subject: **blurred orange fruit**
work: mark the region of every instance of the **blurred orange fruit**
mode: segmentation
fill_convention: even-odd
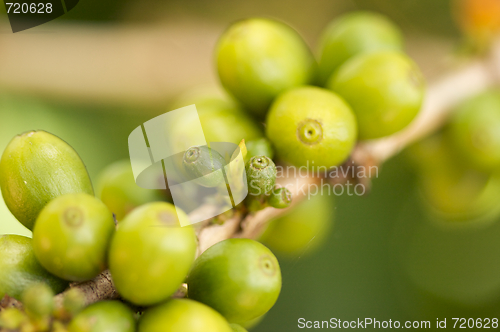
[[[460,27],[468,37],[484,42],[489,42],[496,35],[500,33],[500,0],[454,0],[454,8],[456,19]]]

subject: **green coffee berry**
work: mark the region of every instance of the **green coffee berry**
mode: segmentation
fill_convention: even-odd
[[[242,139],[249,140],[257,139],[263,136],[263,128],[261,124],[256,121],[234,100],[228,96],[214,91],[198,90],[196,91],[189,91],[178,98],[169,109],[175,109],[195,104],[197,110],[197,114],[183,115],[174,129],[172,136],[187,146],[192,146],[198,144],[193,138],[198,136],[192,133],[192,128],[196,128],[198,123],[201,123],[204,135],[207,142],[229,142],[237,145]]]
[[[64,293],[63,298],[63,310],[71,316],[73,316],[80,312],[86,305],[85,296],[81,290],[77,288],[72,288]]]
[[[427,212],[441,220],[452,222],[464,222],[468,223],[478,221],[496,220],[500,212],[500,207],[498,203],[500,199],[500,178],[497,173],[490,174],[481,172],[464,163],[461,157],[456,155],[446,131],[431,136],[407,148],[406,156],[410,157],[419,175],[417,186]]]
[[[292,195],[290,191],[286,188],[285,187],[281,187],[279,188],[274,188],[269,195],[268,199],[267,200],[269,205],[275,208],[279,208],[281,209],[290,206],[292,199]]]
[[[250,239],[234,238],[217,243],[205,251],[196,261],[187,279],[188,289],[188,297],[192,299],[206,304],[217,310],[231,323],[243,323],[263,315],[275,304],[281,289],[281,272],[277,259],[271,251],[259,242]]]
[[[88,174],[84,164],[72,147],[58,137],[44,131],[30,131],[13,138],[3,153],[0,163],[0,189],[7,206],[12,213],[23,225],[32,230],[37,217],[44,206],[55,197],[70,193],[85,193],[93,195],[93,188]]]
[[[33,246],[36,257],[45,268],[52,273],[64,279],[74,281],[85,281],[93,278],[106,268],[107,252],[111,237],[114,232],[115,226],[112,214],[102,202],[92,196],[85,194],[69,194],[55,198],[42,210],[37,219],[33,233]]]
[[[249,332],[246,329],[241,326],[237,324],[230,324],[231,329],[232,327],[233,332]]]
[[[151,202],[161,200],[162,198],[160,191],[141,188],[135,182],[130,160],[122,160],[114,163],[105,168],[101,173],[97,185],[96,194],[115,216],[119,222],[131,211],[138,206]]]
[[[32,239],[23,236],[15,235],[2,235],[0,238],[0,294],[6,294],[21,301],[22,293],[30,286],[42,282],[46,284],[56,293],[62,292],[69,283],[51,274],[40,265],[33,251]]]
[[[415,118],[421,107],[425,92],[425,84],[423,76],[418,66],[407,56],[399,52],[383,52],[367,53],[361,54],[346,61],[330,79],[327,86],[341,96],[351,107],[356,116],[359,132],[359,139],[363,140],[383,137],[399,131],[404,128]]]
[[[223,172],[223,168],[226,164],[224,158],[216,151],[206,146],[197,146],[189,148],[184,154],[183,159],[183,166],[190,178],[199,184],[205,187],[215,187],[225,183]]]
[[[346,61],[359,54],[370,52],[386,50],[397,50],[402,51],[403,47],[403,42],[401,32],[397,26],[384,16],[376,13],[368,12],[351,12],[336,19],[329,24],[325,29],[322,35],[319,53],[319,79],[321,84],[325,85],[331,75]]]
[[[255,156],[250,159],[246,164],[246,173],[248,186],[248,190],[249,194],[254,195],[264,195],[269,193],[274,187],[277,173],[276,167],[273,161],[269,158],[265,156]]]
[[[136,323],[135,321],[134,314],[126,305],[118,301],[101,301],[88,306],[80,312],[73,318],[68,327],[68,332],[134,332]]]
[[[255,156],[265,156],[271,159],[274,157],[274,151],[269,140],[266,138],[260,138],[258,139],[252,140],[245,142],[246,147],[247,151],[247,155],[245,157],[245,163],[250,159]]]
[[[500,169],[500,90],[491,90],[482,93],[468,100],[459,106],[456,112],[454,112],[449,125],[446,130],[446,135],[450,142],[450,146],[466,163],[479,170],[486,172],[493,172]]]
[[[333,223],[332,217],[334,216],[335,208],[335,201],[332,196],[326,195],[316,194],[292,207],[286,214],[282,216],[270,221],[268,227],[260,239],[267,246],[274,252],[278,252],[284,256],[295,258],[299,255],[302,256],[311,253],[325,242]]]
[[[349,157],[357,139],[357,127],[355,115],[349,105],[335,93],[318,87],[306,86],[288,90],[281,94],[273,103],[266,120],[266,130],[267,136],[272,143],[281,159],[298,167],[305,166],[309,168],[315,167],[330,168],[339,165]]]
[[[54,308],[54,300],[53,302],[54,293],[51,288],[47,285],[42,283],[32,285],[25,290],[22,295],[22,302],[24,306],[26,312],[30,317],[39,318],[43,318],[52,315]]]
[[[138,332],[207,332],[231,332],[232,330],[228,323],[221,314],[208,306],[198,302],[187,299],[172,299],[158,306],[147,309],[140,319],[139,322]]]
[[[134,210],[120,222],[113,237],[109,251],[109,266],[116,288],[122,297],[137,305],[151,305],[164,301],[174,294],[184,281],[193,263],[196,254],[197,242],[195,232],[191,226],[180,227],[180,225],[189,225],[188,217],[180,210],[168,203],[159,202],[144,205]]]
[[[271,102],[278,94],[287,89],[298,86],[311,83],[315,75],[316,65],[312,54],[302,39],[293,29],[282,23],[267,19],[253,18],[236,22],[222,35],[218,43],[216,54],[218,72],[222,85],[244,105],[246,109],[261,117],[265,115]]]
[[[8,308],[0,311],[0,329],[13,330],[19,330],[23,324],[28,321],[28,317],[20,310],[16,308]]]

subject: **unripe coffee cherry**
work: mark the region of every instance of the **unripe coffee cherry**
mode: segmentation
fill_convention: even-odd
[[[216,52],[217,66],[220,80],[223,86],[243,104],[247,109],[260,117],[264,116],[273,100],[278,94],[290,88],[311,83],[315,76],[316,64],[312,54],[303,40],[292,28],[280,22],[261,18],[253,18],[236,22],[223,34],[219,40]]]
[[[51,315],[54,309],[54,300],[53,302],[54,293],[51,288],[47,285],[43,283],[40,283],[32,285],[25,290],[22,295],[22,302],[24,306],[26,313],[31,317],[38,318],[42,318],[47,317]]]
[[[265,156],[271,159],[274,157],[274,152],[272,146],[270,142],[267,138],[261,138],[252,140],[245,142],[247,153],[245,157],[245,163],[250,159],[255,156]]]
[[[281,289],[281,272],[278,261],[272,252],[262,244],[254,240],[239,238],[232,238],[218,243],[206,250],[196,261],[187,280],[188,288],[188,297],[208,305],[220,312],[231,323],[243,323],[256,318],[264,314],[275,304]]]
[[[231,332],[232,330],[228,323],[221,314],[208,306],[198,302],[187,299],[173,299],[159,305],[146,310],[139,320],[138,332],[197,332],[201,331],[206,332]]]
[[[156,202],[144,205],[134,210],[121,221],[113,237],[109,251],[109,266],[116,288],[122,297],[137,305],[151,305],[167,300],[180,287],[194,262],[197,244],[195,232],[191,226],[180,227],[183,225],[189,225],[188,217],[179,209],[168,203]]]
[[[488,90],[462,103],[453,114],[445,133],[451,147],[462,160],[468,165],[487,173],[497,172],[500,168],[500,90]]]
[[[159,190],[154,190],[142,188],[137,185],[132,170],[130,159],[119,161],[111,164],[102,171],[99,177],[96,188],[96,194],[115,216],[117,221],[121,221],[127,214],[137,207],[150,202],[162,200],[162,192]]]
[[[359,132],[358,138],[362,140],[379,138],[390,135],[403,129],[413,120],[420,110],[425,93],[425,84],[422,72],[416,64],[407,56],[399,52],[391,51],[364,53],[350,59],[341,66],[329,80],[328,87],[341,96],[351,107],[356,116]]]
[[[335,93],[319,87],[305,86],[288,90],[280,95],[273,103],[266,120],[266,133],[276,150],[279,158],[286,162],[298,167],[304,166],[309,168],[316,167],[329,168],[339,165],[349,157],[357,139],[357,126],[355,116],[349,105]]]
[[[275,208],[280,208],[280,209],[288,207],[291,204],[292,200],[292,195],[290,191],[286,188],[285,187],[282,187],[278,188],[274,188],[269,195],[269,197],[267,201],[269,205]]]
[[[61,139],[45,131],[30,131],[13,138],[4,151],[0,161],[0,187],[4,199],[7,206],[12,213],[23,225],[32,230],[36,219],[43,207],[54,198],[69,193],[85,193],[93,196],[93,188],[86,167],[74,149]]]
[[[265,156],[255,156],[248,161],[246,165],[246,171],[248,186],[248,190],[249,194],[254,195],[261,195],[268,194],[273,188],[275,184],[276,176],[277,172],[276,167],[273,161],[269,158]]]
[[[335,202],[332,196],[324,194],[311,195],[306,199],[290,208],[285,214],[271,221],[259,240],[267,246],[274,252],[279,252],[284,257],[292,258],[313,253],[319,247],[328,239],[328,235],[333,225],[333,221],[335,212]]]
[[[33,244],[35,255],[42,265],[50,272],[64,279],[74,281],[85,281],[93,278],[106,268],[107,252],[115,226],[112,214],[102,202],[94,197],[86,194],[68,194],[57,198],[52,201],[42,210],[37,219],[33,233]]]
[[[73,318],[68,327],[69,332],[134,332],[136,323],[135,321],[134,314],[124,303],[117,301],[102,301],[90,305],[84,309]]]
[[[24,313],[19,309],[12,307],[0,311],[0,329],[5,329],[9,331],[12,330],[19,330],[23,324],[27,322],[28,318],[25,313]]]
[[[71,288],[63,293],[63,301],[62,305],[64,310],[70,315],[73,316],[80,312],[85,306],[85,295],[80,289],[76,288]]]
[[[257,139],[263,136],[263,130],[262,125],[258,122],[232,98],[225,94],[221,94],[218,88],[214,89],[210,88],[195,88],[187,91],[177,98],[169,108],[176,109],[190,105],[195,104],[197,113],[187,113],[177,120],[178,121],[171,135],[184,144],[183,146],[193,146],[198,144],[197,137],[194,128],[198,128],[198,124],[201,123],[206,142],[229,142],[237,145],[243,138],[245,141]]]
[[[223,157],[216,151],[206,146],[197,146],[189,148],[184,154],[183,159],[183,165],[188,175],[193,180],[200,185],[206,187],[215,187],[225,182],[223,172],[222,170],[226,163]]]
[[[69,283],[51,274],[40,265],[33,251],[32,239],[23,236],[15,235],[0,235],[0,296],[6,294],[21,301],[22,294],[28,287],[34,284],[42,282],[46,284],[56,293],[62,292]]]
[[[403,51],[403,40],[401,32],[397,26],[386,17],[377,13],[363,12],[351,12],[334,19],[325,29],[321,38],[319,53],[319,80],[322,85],[325,85],[329,78],[344,62],[357,55],[370,52],[388,50]]]

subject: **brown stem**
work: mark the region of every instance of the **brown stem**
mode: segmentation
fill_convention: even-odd
[[[87,305],[101,300],[108,299],[115,299],[119,297],[115,287],[109,270],[106,270],[93,279],[88,281],[76,284],[71,285],[71,287],[75,287],[79,289],[82,293],[85,299],[85,304]],[[62,306],[65,293],[64,292],[55,296],[55,303],[56,307]]]
[[[0,300],[0,311],[4,309],[11,308],[18,308],[18,309],[22,308],[22,303],[19,301],[7,295],[6,295],[1,299]]]

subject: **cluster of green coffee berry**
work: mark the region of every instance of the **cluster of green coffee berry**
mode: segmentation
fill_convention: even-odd
[[[135,185],[129,164],[125,172],[121,162],[105,170],[98,187],[99,200],[94,197],[94,191],[83,162],[72,148],[54,135],[41,131],[34,131],[17,136],[9,143],[0,160],[0,188],[6,204],[14,216],[33,233],[33,239],[12,235],[0,237],[0,293],[25,301],[25,313],[13,310],[2,311],[0,322],[4,327],[29,330],[114,331],[133,331],[136,327],[136,318],[130,307],[141,313],[138,323],[138,331],[242,331],[242,327],[228,325],[234,323],[245,324],[265,314],[275,304],[281,288],[281,275],[278,262],[271,251],[257,241],[245,239],[230,239],[214,245],[196,259],[197,238],[193,226],[178,227],[189,223],[186,216],[157,191],[141,189]],[[199,118],[184,117],[171,134],[184,143],[191,143],[190,122],[201,121],[207,142],[247,142],[239,147],[245,151],[249,197],[245,203],[247,209],[254,212],[267,206],[282,208],[290,205],[291,195],[287,189],[276,187],[276,167],[273,161],[274,151],[280,161],[299,166],[321,166],[329,168],[339,165],[348,158],[357,140],[382,137],[400,130],[410,123],[420,109],[424,89],[422,75],[413,62],[402,53],[401,37],[397,28],[383,16],[369,13],[353,13],[335,20],[325,31],[320,48],[318,64],[299,35],[285,24],[267,19],[249,19],[235,23],[221,37],[216,51],[218,71],[222,85],[236,100],[207,97],[196,100]],[[333,207],[327,197],[316,196],[296,207],[293,212],[271,223],[261,240],[288,253],[299,253],[311,240],[325,234]],[[37,283],[42,282],[56,294],[67,288],[69,281],[78,282],[92,279],[107,268],[110,272],[122,301],[98,302],[87,307],[50,304],[47,288]],[[226,161],[212,149],[191,144],[183,158],[182,169],[205,187],[218,186],[224,180],[217,171]],[[171,299],[183,283],[187,283],[187,299]],[[177,102],[179,106],[188,105],[187,98]],[[260,121],[265,118],[265,139]],[[111,212],[116,213],[117,226]]]
[[[500,207],[498,203],[500,199],[500,90],[490,90],[482,93],[462,103],[454,112],[449,122],[440,131],[409,148],[408,154],[416,168],[419,176],[418,188],[423,197],[423,201],[433,216],[440,220],[469,222],[474,221],[495,221],[500,214]]]
[[[349,157],[357,140],[374,139],[390,135],[406,127],[418,113],[424,96],[424,81],[419,68],[404,54],[401,35],[397,27],[386,18],[377,14],[362,12],[348,14],[332,22],[325,30],[320,42],[317,63],[307,45],[294,30],[282,23],[266,19],[246,19],[233,24],[220,38],[216,51],[217,66],[220,80],[225,89],[240,102],[244,109],[256,118],[265,119],[266,135],[272,144],[280,160],[296,166],[314,166],[330,168],[339,165]]]
[[[129,306],[136,307],[141,314],[138,324],[138,331],[242,331],[242,327],[231,327],[230,323],[245,324],[265,314],[275,304],[281,289],[281,273],[277,259],[269,249],[257,241],[246,239],[229,239],[212,246],[197,258],[197,240],[195,229],[189,224],[187,215],[169,203],[156,201],[139,206],[123,217],[117,225],[109,208],[101,201],[93,196],[93,188],[84,164],[74,150],[58,137],[43,131],[32,131],[15,137],[6,148],[0,161],[0,186],[6,205],[20,222],[33,231],[33,239],[16,235],[4,235],[0,237],[0,292],[23,302],[26,313],[13,309],[1,311],[0,323],[3,327],[25,331],[134,331],[136,327],[135,316]],[[99,302],[88,307],[65,305],[53,307],[52,296],[65,290],[70,282],[84,282],[92,279],[108,268],[121,301]],[[184,283],[187,283],[187,299],[172,299]],[[89,302],[83,293],[82,304]]]
[[[422,73],[413,61],[404,54],[402,37],[399,28],[382,15],[368,12],[357,12],[347,14],[334,20],[325,30],[321,38],[316,60],[313,54],[297,32],[283,23],[269,19],[255,18],[239,21],[230,26],[219,39],[215,54],[220,82],[229,96],[221,97],[208,93],[187,93],[171,104],[171,110],[195,103],[200,118],[185,117],[170,134],[189,146],[195,146],[195,135],[188,130],[200,122],[207,142],[231,142],[237,144],[243,139],[247,142],[263,138],[264,134],[279,160],[295,166],[315,166],[329,168],[342,164],[350,155],[357,140],[374,139],[390,135],[406,127],[414,118],[420,109],[425,89]]]
[[[403,52],[402,36],[398,28],[386,18],[375,13],[359,12],[345,15],[333,21],[324,31],[318,50],[318,62],[298,34],[291,28],[282,23],[267,19],[247,19],[233,24],[220,38],[216,51],[216,60],[220,81],[230,96],[221,96],[205,91],[188,92],[172,103],[171,110],[195,103],[200,118],[184,118],[173,134],[189,146],[194,145],[196,135],[189,132],[200,121],[208,142],[231,142],[237,144],[244,138],[249,152],[246,171],[250,169],[248,159],[255,156],[272,158],[276,155],[279,161],[298,166],[331,168],[339,165],[349,157],[357,140],[378,138],[395,133],[409,124],[420,109],[424,93],[424,82],[420,70]],[[284,189],[272,194],[255,195],[254,188],[263,193],[270,180],[260,181],[247,172],[249,195],[246,205],[251,212],[269,205],[277,207],[286,206],[290,196]],[[287,232],[300,243],[309,242],[311,232],[326,229],[324,218],[319,217],[315,228],[300,224],[296,218],[286,218],[288,224],[297,226],[296,230]],[[325,211],[334,209],[331,203],[319,199]],[[268,234],[274,229],[286,232],[286,227],[271,227]],[[277,246],[287,252],[288,245]],[[265,237],[269,240],[277,237]]]
[[[53,288],[44,279],[38,282],[32,282],[23,289],[20,299],[23,305],[22,309],[15,306],[8,307],[0,312],[0,327],[9,331],[34,332],[39,331],[47,331],[64,332],[69,330],[74,331],[92,331],[92,324],[88,324],[90,319],[94,316],[94,312],[98,312],[99,326],[108,327],[118,324],[117,328],[110,330],[123,331],[132,331],[135,324],[134,314],[124,303],[117,301],[102,301],[85,308],[85,297],[79,289],[75,288],[69,290],[61,297],[60,301],[55,301]],[[20,237],[12,240],[16,240],[20,242],[27,242],[26,238]]]

